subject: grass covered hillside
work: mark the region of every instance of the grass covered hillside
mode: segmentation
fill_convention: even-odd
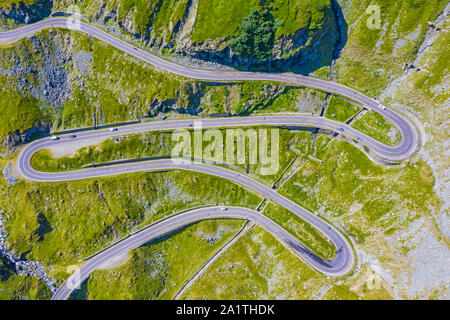
[[[47,17],[50,11],[67,10],[75,3],[90,23],[122,39],[191,68],[288,71],[308,74],[355,88],[412,120],[421,136],[421,150],[401,163],[388,165],[372,160],[359,142],[325,130],[297,127],[279,129],[279,171],[270,175],[260,175],[260,165],[218,164],[253,178],[331,223],[352,242],[358,261],[352,273],[340,279],[329,278],[311,269],[282,243],[259,226],[235,220],[206,221],[191,225],[136,249],[94,273],[71,298],[80,299],[322,299],[445,299],[448,295],[450,249],[448,183],[449,98],[448,55],[450,51],[450,4],[443,0],[265,0],[110,0],[67,0],[0,1],[0,26],[9,29]],[[19,152],[34,139],[62,130],[129,122],[281,114],[320,116],[347,124],[390,146],[402,140],[397,128],[379,114],[336,94],[270,81],[209,82],[181,77],[151,66],[83,33],[62,29],[48,29],[13,44],[0,44],[0,248],[16,260],[39,263],[58,287],[69,275],[68,268],[83,265],[83,259],[135,231],[176,212],[203,205],[232,205],[258,209],[322,257],[333,257],[334,247],[315,229],[287,210],[251,191],[222,178],[179,170],[145,172],[68,182],[36,183],[16,177],[15,166]],[[122,135],[79,145],[76,138],[71,145],[40,150],[31,160],[33,168],[44,171],[82,170],[85,166],[119,160],[170,155],[174,145],[169,131]],[[49,299],[52,293],[42,277],[20,273],[4,253],[0,257],[0,299]],[[199,278],[191,278],[200,269]]]
[[[276,38],[281,36],[292,35],[299,30],[305,28],[312,30],[321,26],[324,22],[324,16],[326,11],[331,5],[329,0],[312,1],[313,0],[299,1],[273,0],[269,1],[263,1],[255,0],[247,1],[199,0],[197,15],[192,36],[193,41],[198,42],[232,36],[238,31],[238,26],[246,16],[248,16],[252,9],[264,7],[265,2],[272,8],[272,14],[277,22],[278,27],[276,34]]]
[[[447,5],[447,1],[439,0],[397,1],[377,1],[376,5],[379,10],[380,15],[379,19],[373,20],[377,17],[368,8],[372,1],[366,0],[358,0],[351,3],[344,1],[340,1],[349,29],[348,41],[335,68],[337,79],[341,82],[359,89],[373,96],[379,95],[388,84],[402,74],[407,63],[413,64],[420,47],[424,41],[427,32],[430,28],[429,24],[434,21]]]
[[[11,9],[12,7],[21,3],[28,5],[38,2],[35,0],[22,0],[24,1],[18,0],[3,0],[1,1],[0,2],[1,8],[7,10],[7,9]]]
[[[286,111],[317,115],[327,104],[327,95],[311,89],[290,87],[286,85],[260,81],[255,82],[213,83],[186,79],[153,68],[101,42],[83,35],[63,30],[47,30],[13,45],[5,46],[0,50],[0,109],[7,116],[0,119],[0,140],[3,151],[8,152],[21,143],[49,132],[65,129],[131,121],[160,116],[166,114],[173,118],[201,115],[219,114],[246,115],[257,112],[269,112]]]
[[[2,0],[0,3],[0,31],[3,29],[10,29],[22,24],[35,22],[43,19],[49,16],[51,12],[53,5],[53,0]]]
[[[95,1],[84,0],[75,2],[83,14],[93,22],[115,33],[135,40],[150,46],[164,54],[184,54],[185,58],[190,57],[202,61],[212,57],[218,62],[239,67],[267,67],[266,60],[272,61],[271,67],[291,69],[300,72],[310,72],[325,65],[330,65],[333,58],[341,48],[342,36],[346,25],[342,24],[340,7],[336,2],[325,0],[290,1],[280,0],[258,1],[260,0],[242,1],[204,0],[132,1],[116,0],[103,3]],[[55,10],[68,10],[75,1],[55,1]],[[250,50],[241,50],[242,46],[253,48]],[[230,55],[230,49],[234,54]]]

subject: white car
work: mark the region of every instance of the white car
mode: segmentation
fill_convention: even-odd
[[[110,128],[110,132],[118,131],[118,129],[116,128]]]
[[[59,140],[59,137],[58,136],[55,136],[51,137],[51,140]]]
[[[386,110],[386,107],[384,105],[380,104],[379,103],[379,108],[383,109],[381,110]]]
[[[227,211],[228,209],[229,208],[223,207],[221,207],[221,211]]]

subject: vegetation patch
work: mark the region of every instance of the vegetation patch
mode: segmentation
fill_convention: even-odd
[[[233,38],[230,43],[231,48],[238,54],[245,57],[253,57],[260,61],[264,61],[271,57],[277,26],[268,8],[264,8],[260,12],[253,8],[250,13],[242,22],[239,26],[240,31],[238,36]]]
[[[257,0],[244,1],[238,0],[232,2],[223,0],[199,0],[199,4],[194,31],[190,38],[195,42],[203,42],[208,39],[225,38],[238,33],[238,27],[243,20],[250,15],[252,10],[260,10],[266,8],[270,9],[278,27],[276,31],[275,38],[281,37],[283,35],[291,35],[300,29],[307,28],[313,30],[321,26],[323,22],[325,10],[330,7],[330,1],[326,0],[314,1],[316,0],[298,1],[276,0],[263,1]]]
[[[43,280],[33,277],[21,275],[13,275],[6,280],[0,282],[0,300],[49,300],[51,296],[50,292]]]
[[[264,210],[263,214],[280,225],[280,226],[298,239],[312,251],[324,259],[332,259],[335,254],[335,248],[322,233],[286,209],[275,204],[270,203]]]
[[[386,119],[378,113],[373,111],[368,111],[362,115],[357,119],[353,122],[352,127],[387,145],[397,145],[401,140],[401,135],[399,131],[395,125]]]
[[[347,231],[354,236],[355,241],[362,242],[368,238],[373,232],[384,231],[392,227],[400,230],[408,225],[420,216],[431,216],[430,208],[438,205],[438,200],[433,190],[434,179],[430,168],[422,161],[407,164],[401,168],[395,168],[385,167],[375,164],[360,151],[346,142],[334,140],[325,143],[320,152],[316,141],[316,152],[313,153],[314,159],[308,159],[294,177],[283,186],[280,192],[312,212],[317,213],[332,221],[339,221],[339,225],[344,225]]]
[[[361,109],[360,107],[356,106],[348,101],[333,95],[330,99],[325,116],[327,118],[342,122],[345,122],[358,113]]]
[[[0,140],[10,133],[18,131],[22,132],[35,126],[39,123],[43,123],[47,122],[49,118],[45,111],[41,108],[44,104],[35,98],[27,95],[21,94],[7,85],[6,77],[0,74],[0,112],[2,116],[0,118]]]

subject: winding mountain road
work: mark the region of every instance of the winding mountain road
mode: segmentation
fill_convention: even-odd
[[[32,181],[51,182],[75,180],[114,175],[131,172],[171,169],[178,169],[205,173],[227,179],[254,191],[287,209],[319,230],[335,245],[336,253],[332,260],[321,259],[300,243],[282,228],[266,217],[250,209],[231,207],[224,211],[216,207],[191,211],[161,221],[103,251],[90,260],[73,276],[85,280],[91,272],[112,258],[139,246],[157,237],[200,220],[218,218],[231,218],[251,220],[262,226],[286,244],[313,268],[327,275],[335,277],[343,276],[352,270],[355,260],[353,251],[346,238],[333,227],[321,219],[270,188],[244,175],[225,168],[208,164],[167,159],[128,163],[64,172],[39,172],[31,167],[30,160],[36,152],[52,145],[70,143],[69,135],[61,135],[57,141],[46,138],[35,141],[26,146],[20,154],[16,166],[16,171],[24,178]],[[401,142],[395,146],[388,146],[344,124],[326,118],[292,115],[237,117],[201,119],[203,128],[213,128],[261,125],[299,127],[307,126],[328,129],[355,139],[370,149],[376,156],[389,161],[402,161],[413,155],[420,143],[419,135],[413,124],[405,117],[387,108],[381,107],[378,102],[353,89],[334,83],[305,76],[287,73],[240,72],[234,71],[216,71],[193,69],[176,64],[155,56],[84,22],[78,21],[79,25],[78,31],[85,33],[150,64],[157,68],[189,78],[216,81],[262,80],[289,83],[313,88],[345,96],[381,114],[396,125],[402,136]],[[77,140],[109,137],[126,134],[159,130],[189,129],[194,126],[194,120],[178,120],[150,122],[119,127],[115,132],[105,129],[77,133]],[[63,17],[49,19],[11,31],[0,33],[0,42],[11,43],[47,28],[67,28],[74,20]],[[66,299],[72,290],[68,280],[59,289],[54,299]]]
[[[324,260],[311,253],[309,249],[307,248],[294,237],[274,222],[260,213],[246,208],[236,207],[212,207],[198,209],[175,215],[157,222],[126,238],[101,252],[93,257],[59,287],[52,299],[57,300],[62,300],[68,298],[71,292],[81,283],[88,278],[93,271],[100,268],[113,258],[127,253],[129,250],[134,249],[152,240],[194,223],[210,219],[233,219],[250,220],[262,227],[284,243],[310,265],[317,269],[326,270],[328,274],[332,274],[336,276],[348,273],[351,269],[354,263],[354,257],[350,247],[347,242],[343,242],[341,237],[333,238],[339,248],[343,248],[336,253],[335,257],[331,260]]]

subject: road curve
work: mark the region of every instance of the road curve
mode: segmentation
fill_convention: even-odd
[[[419,136],[418,132],[414,126],[408,119],[397,113],[387,108],[380,108],[378,102],[351,88],[335,83],[319,79],[296,74],[286,73],[247,72],[229,71],[218,71],[195,69],[183,66],[170,62],[138,48],[100,29],[82,21],[66,17],[58,17],[45,20],[13,30],[0,33],[0,43],[11,43],[31,35],[43,29],[56,27],[63,28],[70,28],[75,20],[77,24],[77,31],[82,32],[103,41],[120,50],[160,69],[189,78],[213,81],[229,81],[252,80],[273,81],[278,82],[289,83],[309,87],[344,96],[362,104],[367,108],[376,111],[395,124],[398,128],[402,136],[402,141],[399,145],[391,147],[380,144],[379,145],[387,155],[386,160],[399,161],[407,159],[415,152],[419,145]]]
[[[211,207],[193,210],[175,215],[159,221],[122,240],[102,251],[86,262],[77,272],[72,275],[60,286],[58,290],[52,298],[54,300],[63,300],[68,298],[73,290],[80,284],[88,278],[93,271],[100,268],[116,256],[120,256],[152,240],[160,237],[181,228],[204,220],[225,218],[232,219],[251,220],[269,232],[286,245],[302,259],[311,266],[318,270],[321,270],[326,274],[334,276],[344,275],[352,269],[354,262],[354,257],[350,247],[344,238],[339,237],[332,240],[337,248],[342,248],[337,251],[333,259],[329,260],[325,260],[317,256],[290,234],[270,219],[258,212],[250,209],[238,207]]]

